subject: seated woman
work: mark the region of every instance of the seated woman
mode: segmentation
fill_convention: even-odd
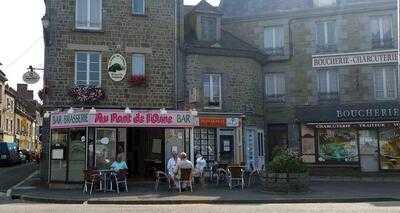
[[[203,158],[201,154],[198,154],[196,157],[196,163],[194,175],[197,177],[201,177],[204,169],[207,165],[207,163],[205,159]]]
[[[125,161],[123,161],[123,157],[122,154],[119,154],[116,161],[112,163],[112,165],[110,166],[113,171],[117,172],[121,170],[124,170],[128,169],[127,165]]]

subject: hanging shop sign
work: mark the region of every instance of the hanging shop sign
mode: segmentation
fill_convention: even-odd
[[[190,112],[182,111],[169,111],[165,114],[162,114],[159,110],[155,110],[143,111],[145,110],[134,111],[128,114],[121,110],[116,111],[110,110],[105,110],[103,111],[98,111],[94,114],[91,114],[87,111],[79,112],[70,114],[66,113],[56,113],[51,116],[51,128],[54,129],[66,128],[83,127],[159,127],[180,127],[185,128],[194,126],[194,119]]]
[[[111,57],[108,64],[108,71],[110,78],[114,81],[118,82],[123,80],[126,74],[127,68],[126,62],[124,57],[122,55],[118,54],[115,54],[111,56]]]
[[[335,54],[317,55],[313,55],[312,64],[314,68],[330,67],[339,66],[361,65],[374,64],[398,63],[398,50],[385,50],[383,51],[379,51],[361,52],[353,53]]]
[[[40,75],[36,72],[33,70],[31,70],[23,74],[23,81],[28,84],[34,84],[38,83],[40,79]]]

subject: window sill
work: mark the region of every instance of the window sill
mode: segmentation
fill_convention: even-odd
[[[142,14],[138,13],[132,13],[132,16],[137,17],[146,17],[149,16],[145,13]]]
[[[102,29],[98,29],[82,28],[76,28],[76,27],[72,30],[76,32],[89,33],[104,33],[104,30]]]
[[[222,110],[222,107],[202,107],[206,110]]]

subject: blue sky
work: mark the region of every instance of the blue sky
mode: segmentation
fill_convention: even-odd
[[[5,72],[9,80],[8,84],[15,88],[17,83],[23,83],[22,78],[23,73],[27,71],[27,67],[30,65],[41,68],[43,67],[44,55],[43,57],[44,47],[42,36],[42,28],[41,19],[45,11],[44,0],[0,0],[0,61],[3,65],[0,69]],[[29,89],[33,89],[35,93],[36,98],[37,96],[36,92],[42,87],[42,80],[40,82],[34,85],[29,85]],[[201,0],[185,0],[185,4],[196,4]],[[220,0],[208,0],[209,3],[217,6]],[[38,72],[42,76],[42,70]]]

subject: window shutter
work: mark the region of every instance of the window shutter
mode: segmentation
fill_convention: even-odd
[[[324,22],[319,22],[318,24],[317,22],[316,29],[316,43],[319,45],[324,45],[325,43],[325,31]]]
[[[101,28],[102,10],[102,0],[90,0],[90,20],[89,27],[94,28]]]
[[[265,27],[264,36],[264,47],[268,49],[269,48],[273,48],[273,28],[271,27],[267,27],[266,29]]]
[[[88,14],[87,13],[88,10],[87,5],[88,5],[87,2],[89,0],[76,0],[76,21],[76,27],[79,28],[83,28],[87,27]]]
[[[384,94],[385,92],[383,80],[383,70],[376,70],[374,73],[375,90],[375,94],[376,98],[384,98],[385,94]]]

